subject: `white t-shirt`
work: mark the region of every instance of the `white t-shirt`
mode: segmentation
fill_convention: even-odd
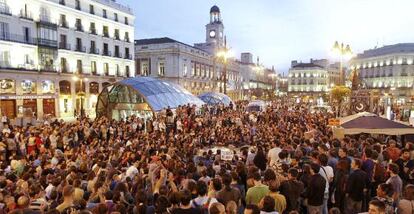
[[[333,170],[331,166],[321,166],[319,173],[321,176],[325,178],[326,182],[326,184],[325,193],[329,193],[329,183],[332,179],[333,181],[334,174]]]
[[[138,174],[139,170],[138,172],[138,169],[133,165],[129,167],[126,172],[126,176],[132,178],[137,174]]]
[[[273,147],[275,148],[270,149],[267,156],[270,161],[270,166],[274,165],[279,159],[279,154],[282,150],[282,149],[278,147]]]

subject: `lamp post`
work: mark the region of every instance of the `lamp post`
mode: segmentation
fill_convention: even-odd
[[[352,54],[351,48],[350,48],[349,44],[345,45],[343,43],[339,44],[338,40],[337,42],[336,40],[333,46],[333,51],[337,52],[340,56],[340,65],[339,69],[340,77],[340,83],[343,84],[344,84],[345,80],[344,82],[343,64],[343,59],[344,57],[347,58],[351,56]]]
[[[217,57],[222,60],[224,67],[222,77],[223,83],[224,81],[223,89],[223,93],[226,94],[227,94],[227,60],[230,56],[229,51],[226,44],[226,40],[225,40],[223,49],[217,53]]]
[[[85,115],[84,107],[84,103],[85,91],[83,89],[84,85],[83,87],[84,82],[88,81],[88,78],[83,77],[77,74],[72,78],[75,82],[79,81],[80,93],[76,92],[76,84],[75,87],[75,91],[80,97],[80,115],[82,119]]]

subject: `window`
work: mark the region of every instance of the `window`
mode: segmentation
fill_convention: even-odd
[[[27,27],[23,27],[24,42],[27,43],[29,43],[30,39],[30,29]]]
[[[0,67],[11,67],[10,58],[10,52],[8,51],[0,51]]]
[[[62,14],[60,14],[60,24],[59,22],[60,26],[60,27],[67,28],[68,28],[67,20],[66,19],[66,15]]]
[[[97,75],[97,70],[96,61],[91,61],[91,73],[95,75],[96,73]]]
[[[98,52],[96,48],[96,42],[95,41],[91,41],[90,44],[90,53],[94,54],[98,54]]]
[[[107,13],[106,9],[103,9],[103,18],[107,18]]]
[[[77,60],[77,70],[76,70],[78,74],[82,74],[83,72],[82,60]]]
[[[115,45],[115,55],[114,53],[115,57],[120,57],[120,55],[119,46]]]
[[[54,82],[53,82],[49,80],[44,80],[46,81],[42,81],[41,89],[42,87],[42,93],[55,93],[55,87]]]
[[[119,65],[117,63],[116,66],[116,74],[117,76],[121,76],[120,69]]]
[[[103,26],[103,36],[105,37],[109,37],[109,33],[108,26]]]
[[[76,19],[76,22],[75,27],[77,31],[83,31],[83,28],[81,19]]]
[[[127,77],[130,77],[130,70],[129,66],[126,66],[125,68],[125,72]]]
[[[90,14],[95,14],[94,10],[94,6],[93,5],[89,5],[89,10]]]
[[[80,10],[81,10],[81,7],[80,0],[75,0],[75,9]]]
[[[165,62],[159,62],[158,69],[158,75],[163,77],[164,75],[165,77]]]
[[[103,55],[107,56],[111,56],[110,55],[108,48],[108,45],[109,44],[105,43],[103,45]]]
[[[96,35],[97,34],[96,31],[95,23],[93,22],[91,22],[90,25],[90,33]]]
[[[64,58],[62,57],[60,61],[61,72],[63,73],[67,73],[68,71],[67,62],[66,58]]]
[[[83,47],[82,46],[82,39],[80,38],[76,38],[76,51],[83,52],[85,51]]]
[[[59,82],[59,90],[60,94],[67,94],[65,95],[71,94],[71,86],[70,82],[66,80],[63,80]]]
[[[127,25],[129,25],[128,17],[125,17],[125,19],[124,23]]]
[[[129,35],[129,33],[127,32],[125,32],[124,41],[129,42],[130,42]]]
[[[89,85],[89,92],[92,94],[99,94],[99,83],[95,82],[90,82]]]
[[[108,63],[104,63],[104,75],[108,76],[109,74],[109,64]]]
[[[187,76],[188,69],[187,64],[184,64],[183,69],[183,75],[186,76]]]
[[[23,91],[24,94],[36,93],[36,83],[34,81],[28,80],[23,80],[21,83],[21,87]]]
[[[191,76],[195,76],[196,72],[196,63],[195,62],[191,62],[192,66],[192,71]]]
[[[114,34],[114,36],[116,40],[120,40],[119,29],[115,29]]]
[[[0,39],[9,39],[10,35],[9,30],[9,24],[4,22],[0,22]]]
[[[133,59],[131,58],[130,57],[129,48],[125,48],[125,59]]]
[[[118,21],[118,14],[116,13],[114,13],[114,19],[117,23]]]
[[[67,36],[63,34],[61,34],[60,37],[59,48],[62,49],[69,50],[70,48],[69,49],[69,44],[67,42]]]
[[[147,60],[143,60],[145,61],[142,61],[141,67],[142,75],[144,76],[148,76],[149,74],[149,62]]]
[[[15,86],[15,81],[11,79],[0,79],[0,94],[11,93],[16,93]]]
[[[59,4],[64,5],[65,5],[65,0],[59,0]]]

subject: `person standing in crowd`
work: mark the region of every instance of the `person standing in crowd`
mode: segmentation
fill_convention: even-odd
[[[394,203],[398,203],[400,198],[402,194],[403,187],[403,183],[401,179],[398,174],[399,172],[399,168],[397,164],[392,163],[388,165],[388,167],[387,171],[390,175],[390,176],[386,182],[387,184],[391,184],[393,189],[393,197]]]
[[[385,207],[385,206],[384,202],[377,200],[373,200],[369,202],[369,207],[368,214],[388,214],[388,212],[386,212]]]
[[[282,182],[280,186],[280,193],[285,196],[286,202],[286,208],[284,213],[286,213],[294,210],[298,211],[300,202],[299,200],[302,192],[304,191],[304,184],[301,182],[297,180],[297,178],[299,174],[298,170],[295,168],[290,168],[288,172],[288,179]]]
[[[321,168],[318,164],[314,163],[311,163],[311,171],[310,169],[311,175],[308,186],[306,189],[305,196],[307,207],[308,214],[321,214],[323,211],[323,205],[326,185],[326,181],[324,177],[319,174],[320,168]]]
[[[347,190],[346,191],[346,213],[352,214],[353,213],[358,213],[362,211],[362,203],[366,195],[368,186],[369,184],[369,180],[367,174],[362,169],[361,171],[362,162],[360,159],[354,158],[352,161],[351,166],[352,172],[349,176],[346,185]]]
[[[263,184],[262,185],[261,177],[260,173],[257,171],[250,175],[250,177],[251,179],[252,177],[254,186],[250,187],[247,192],[246,195],[246,204],[251,204],[258,205],[262,198],[268,194],[270,190],[269,191],[269,187]]]
[[[410,214],[414,213],[414,185],[410,184],[406,186],[403,199],[399,201],[397,208],[397,213],[400,214]]]

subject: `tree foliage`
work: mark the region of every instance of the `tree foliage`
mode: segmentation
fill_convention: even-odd
[[[336,101],[338,103],[342,103],[346,97],[348,97],[351,93],[351,89],[345,86],[341,85],[340,86],[336,86],[331,89],[331,95],[332,99]]]

